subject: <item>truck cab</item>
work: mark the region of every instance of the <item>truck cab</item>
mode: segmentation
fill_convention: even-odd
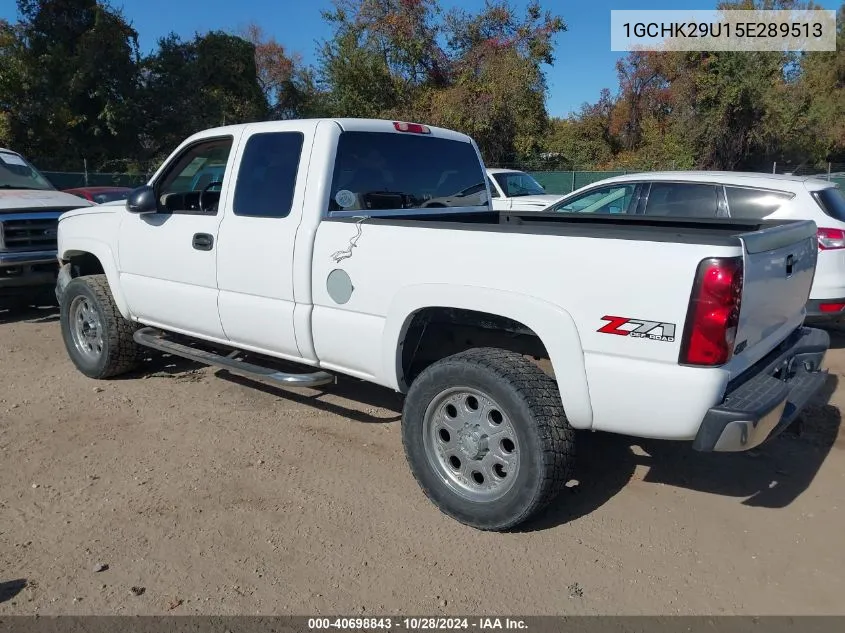
[[[8,149],[0,148],[0,308],[20,307],[35,302],[45,301],[51,303],[55,301],[53,293],[58,269],[57,254],[57,241],[58,219],[63,212],[93,204],[73,195],[59,191],[32,165],[20,154]]]

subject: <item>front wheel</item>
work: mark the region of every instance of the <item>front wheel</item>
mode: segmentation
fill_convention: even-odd
[[[561,491],[568,479],[573,457],[573,431],[566,420],[555,382],[538,367],[518,354],[494,348],[477,348],[448,357],[428,367],[411,385],[404,405],[402,431],[406,456],[414,476],[429,499],[445,514],[475,528],[500,531],[512,528],[536,515]]]
[[[129,371],[137,366],[140,358],[140,347],[134,342],[133,335],[138,326],[122,317],[114,301],[105,274],[77,277],[67,284],[62,297],[60,315],[62,336],[70,358],[79,371],[90,378],[101,379],[112,377]]]

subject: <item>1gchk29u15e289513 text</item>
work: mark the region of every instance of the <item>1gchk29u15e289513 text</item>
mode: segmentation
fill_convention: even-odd
[[[836,13],[829,10],[611,10],[611,51],[621,51],[831,51],[836,50]]]
[[[745,22],[667,22],[632,23],[628,22],[623,25],[626,38],[781,38],[822,37],[824,33],[824,25],[820,22]]]

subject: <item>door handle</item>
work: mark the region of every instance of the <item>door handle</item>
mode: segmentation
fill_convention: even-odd
[[[212,250],[214,239],[212,235],[205,233],[197,233],[193,235],[192,244],[193,248],[197,250],[208,251]]]

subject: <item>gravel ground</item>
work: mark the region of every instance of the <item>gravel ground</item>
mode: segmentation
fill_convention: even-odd
[[[842,535],[845,518],[845,440],[839,430],[845,391],[836,386],[845,369],[845,335],[836,335],[827,362],[832,375],[824,395],[792,430],[755,452],[730,455],[699,455],[684,445],[591,434],[580,435],[578,480],[540,520],[512,534],[481,533],[442,516],[422,495],[405,465],[399,430],[400,395],[348,378],[323,390],[272,388],[171,358],[153,357],[141,373],[101,383],[82,377],[67,359],[53,309],[0,316],[0,614],[543,614],[845,614]]]

